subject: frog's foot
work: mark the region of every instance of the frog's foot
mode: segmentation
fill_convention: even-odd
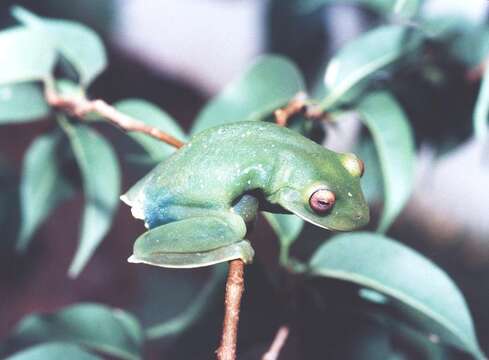
[[[231,217],[195,217],[163,225],[150,230],[141,235],[135,242],[133,254],[127,261],[135,263],[144,263],[156,266],[175,268],[190,268],[206,266],[241,258],[245,263],[251,263],[254,252],[249,242],[243,238],[246,232],[246,228],[242,219],[236,215]]]

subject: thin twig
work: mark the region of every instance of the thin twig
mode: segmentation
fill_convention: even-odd
[[[328,117],[327,113],[323,112],[313,105],[307,103],[307,95],[303,92],[299,92],[285,107],[278,109],[274,112],[276,124],[280,126],[287,126],[288,122],[293,116],[301,113],[307,118],[313,120],[326,120]]]
[[[232,260],[229,264],[228,276],[227,278],[225,300],[225,314],[224,318],[221,342],[220,346],[216,352],[219,360],[236,360],[237,337],[239,318],[240,306],[242,295],[244,291],[244,262],[239,259],[237,260]]]
[[[277,360],[283,347],[284,346],[289,334],[289,327],[285,325],[284,325],[279,328],[279,329],[268,351],[263,355],[262,360]]]
[[[83,119],[88,113],[95,113],[104,118],[111,123],[128,132],[140,132],[150,136],[177,148],[183,147],[184,143],[170,135],[154,127],[148,125],[127,115],[122,113],[102,100],[89,100],[81,96],[62,96],[51,90],[47,89],[45,93],[46,99],[49,105],[66,111],[77,117]]]
[[[276,120],[277,125],[283,126],[287,125],[289,119],[293,116],[301,112],[305,108],[306,94],[302,92],[300,92],[284,107],[280,109],[277,109],[274,113]]]

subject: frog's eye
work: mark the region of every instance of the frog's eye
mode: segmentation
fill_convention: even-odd
[[[336,199],[335,195],[332,191],[325,189],[319,189],[314,192],[311,196],[309,200],[309,205],[316,213],[320,214],[324,214],[328,212],[332,208],[334,204]]]

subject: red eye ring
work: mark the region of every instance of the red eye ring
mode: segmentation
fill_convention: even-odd
[[[326,214],[333,207],[336,200],[335,194],[331,191],[326,189],[318,189],[310,196],[309,203],[310,207],[318,214]]]

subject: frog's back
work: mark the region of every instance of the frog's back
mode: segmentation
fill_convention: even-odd
[[[126,194],[125,199],[134,209],[136,202],[140,204],[136,209],[149,206],[161,209],[176,205],[229,209],[230,202],[245,191],[258,188],[265,189],[282,164],[292,161],[299,156],[302,164],[317,157],[329,153],[334,154],[291,130],[273,124],[262,122],[240,122],[207,129],[196,135],[184,146],[155,168]]]
[[[292,130],[269,123],[252,121],[254,122],[242,122],[219,126],[205,130],[191,138],[190,142],[161,164],[154,170],[158,175],[158,183],[163,186],[171,186],[186,187],[185,191],[192,192],[192,189],[202,189],[202,191],[212,191],[213,187],[206,186],[206,184],[216,183],[215,188],[228,191],[227,186],[236,187],[236,180],[243,172],[248,171],[252,168],[261,168],[264,173],[276,166],[277,157],[286,154],[302,154],[309,158],[331,152]]]
[[[296,147],[310,147],[311,141],[298,133],[285,127],[279,126],[272,123],[257,121],[247,121],[223,125],[207,129],[197,134],[191,139],[190,144],[195,144],[200,143],[210,145],[214,148],[220,147],[224,144],[233,148],[239,147],[248,148],[250,147],[255,148],[257,143],[288,145]]]

